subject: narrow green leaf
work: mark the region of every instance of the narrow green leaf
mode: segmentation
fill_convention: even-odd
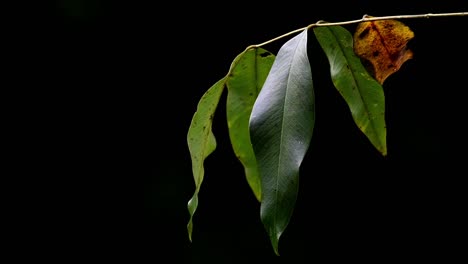
[[[228,92],[226,110],[227,108],[227,119],[230,138],[233,149],[237,157],[243,165],[247,181],[254,194],[259,202],[261,199],[261,181],[257,165],[250,138],[249,125],[249,120],[253,105],[262,87],[274,61],[275,56],[271,53],[261,48],[253,48],[241,54],[234,60],[232,68],[227,80],[227,84]]]
[[[225,78],[220,80],[207,90],[200,100],[191,122],[187,136],[187,140],[191,158],[193,175],[195,183],[195,191],[192,198],[188,201],[188,208],[190,215],[190,219],[187,228],[190,241],[192,241],[193,217],[198,205],[198,195],[204,176],[204,161],[216,148],[216,142],[215,137],[212,131],[212,123],[214,115],[216,109],[225,86]]]
[[[253,107],[249,123],[252,143],[257,160],[262,183],[261,219],[270,238],[275,253],[279,256],[278,245],[279,239],[290,221],[297,198],[299,179],[299,168],[310,144],[315,120],[315,104],[311,69],[307,54],[307,30],[304,31],[288,41],[280,49],[262,89]]]
[[[351,33],[341,26],[331,26],[329,27],[315,27],[314,32],[317,39],[329,60],[331,76],[333,82],[335,86],[349,106],[353,118],[357,126],[366,136],[377,150],[383,155],[387,156],[385,113],[385,101],[383,88],[366,70],[353,50],[353,39]]]

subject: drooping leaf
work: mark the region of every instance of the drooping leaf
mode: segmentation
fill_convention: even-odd
[[[190,214],[190,218],[187,227],[190,241],[192,240],[193,222],[193,217],[198,205],[198,195],[204,176],[204,161],[216,148],[216,142],[215,137],[212,131],[212,125],[214,114],[225,86],[225,77],[216,83],[207,90],[198,103],[196,112],[193,115],[187,136],[187,141],[191,157],[192,167],[192,171],[195,183],[195,191],[188,203],[188,209]]]
[[[299,179],[299,168],[310,144],[315,120],[314,97],[311,68],[307,54],[307,30],[304,31],[288,41],[281,47],[270,71],[253,107],[249,123],[252,143],[260,172],[262,184],[261,219],[270,238],[275,253],[279,256],[278,245],[279,239],[290,221],[297,198]]]
[[[261,199],[261,181],[257,165],[250,138],[249,125],[249,120],[253,105],[263,85],[273,63],[275,56],[271,53],[261,48],[253,48],[241,54],[234,60],[233,65],[227,80],[228,95],[227,98],[227,119],[230,138],[233,149],[237,157],[243,165],[247,181],[254,194],[259,202]]]
[[[367,68],[378,82],[381,84],[392,74],[400,69],[402,64],[413,57],[413,52],[407,47],[407,43],[414,37],[413,31],[407,26],[401,22],[396,20],[378,20],[359,23],[354,34],[354,50],[357,55],[372,66]]]
[[[341,26],[330,26],[328,27],[315,27],[314,32],[319,43],[326,54],[330,65],[330,72],[333,83],[348,105],[354,120],[359,129],[364,133],[376,149],[384,156],[387,154],[385,112],[385,101],[383,88],[366,70],[353,50],[353,39],[351,33]]]

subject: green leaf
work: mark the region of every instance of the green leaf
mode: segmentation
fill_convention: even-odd
[[[299,184],[299,168],[310,144],[315,120],[315,111],[314,94],[311,69],[307,54],[307,30],[304,31],[288,41],[280,49],[262,89],[253,107],[249,123],[252,143],[260,172],[262,184],[261,219],[269,235],[275,253],[279,256],[278,245],[279,239],[289,223],[296,202]]]
[[[327,27],[315,27],[314,32],[317,39],[329,60],[331,76],[333,83],[348,105],[354,120],[358,128],[363,132],[373,145],[382,155],[386,156],[387,152],[386,137],[385,110],[385,101],[383,88],[366,70],[353,50],[353,39],[351,33],[341,26],[331,26]]]
[[[212,123],[214,115],[216,109],[225,86],[225,78],[220,80],[207,90],[200,100],[191,122],[187,136],[187,140],[191,158],[193,175],[195,183],[195,191],[192,198],[188,201],[188,208],[190,215],[190,219],[187,228],[190,241],[192,241],[193,217],[198,205],[198,195],[204,176],[204,161],[216,148],[216,142],[215,137],[212,131]]]
[[[261,48],[253,48],[241,54],[234,60],[232,68],[227,80],[228,95],[227,98],[227,119],[230,138],[233,149],[237,157],[243,165],[247,181],[254,194],[259,202],[261,199],[261,181],[257,165],[250,138],[249,127],[249,120],[253,105],[262,87],[274,61],[275,56],[271,53]]]

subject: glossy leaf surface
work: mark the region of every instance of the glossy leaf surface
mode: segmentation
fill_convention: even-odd
[[[299,168],[310,144],[315,120],[314,103],[314,95],[311,69],[307,53],[307,30],[304,31],[288,41],[281,47],[263,87],[254,105],[250,119],[250,130],[252,142],[258,164],[262,183],[261,219],[270,238],[275,253],[279,256],[278,245],[280,237],[285,230],[291,218],[297,197],[299,182]]]

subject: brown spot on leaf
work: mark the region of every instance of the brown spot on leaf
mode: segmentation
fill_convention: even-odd
[[[366,28],[361,32],[360,33],[358,37],[361,39],[365,38],[368,34],[370,30],[370,28]]]

